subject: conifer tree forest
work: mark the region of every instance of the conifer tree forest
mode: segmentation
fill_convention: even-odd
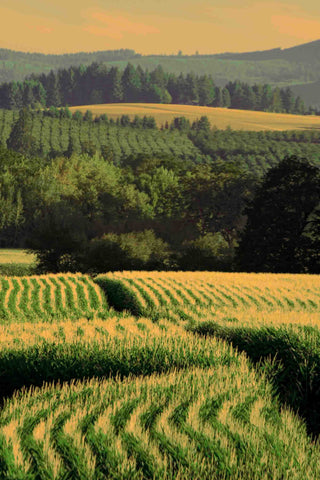
[[[166,73],[160,65],[150,72],[129,63],[123,71],[116,67],[108,67],[102,63],[95,62],[88,66],[81,65],[62,69],[45,74],[31,74],[24,81],[12,82],[7,82],[0,85],[0,108],[9,109],[19,109],[25,106],[40,107],[85,105],[122,102],[127,103],[153,103],[197,105],[283,113],[303,114],[308,112],[301,98],[294,95],[290,87],[280,88],[265,84],[250,85],[239,81],[230,81],[223,87],[216,86],[212,75],[197,75],[192,72],[185,74]]]

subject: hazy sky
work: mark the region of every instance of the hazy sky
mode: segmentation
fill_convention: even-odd
[[[249,51],[280,47],[284,48],[315,40],[320,39],[320,0],[257,1],[253,0],[95,0],[1,0],[0,11],[0,48],[37,52],[56,53],[131,48],[140,53],[177,53],[179,49],[184,53],[218,53],[228,51]]]

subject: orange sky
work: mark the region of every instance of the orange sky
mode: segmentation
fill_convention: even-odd
[[[0,48],[8,48],[16,50],[49,53],[63,53],[128,48],[144,54],[156,53],[163,54],[177,53],[179,49],[185,54],[202,53],[218,53],[228,51],[249,51],[280,47],[284,48],[320,39],[320,11],[319,0],[256,1],[244,0],[115,0],[27,0],[1,0],[0,11]]]

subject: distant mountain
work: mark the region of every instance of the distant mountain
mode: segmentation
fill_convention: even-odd
[[[10,50],[0,48],[0,82],[19,81],[24,79],[28,75],[32,73],[47,73],[52,69],[56,70],[60,68],[68,68],[71,66],[87,65],[96,62],[124,61],[126,63],[132,59],[141,57],[141,55],[130,49],[111,50],[91,52],[85,52],[62,54],[53,54],[31,53]]]
[[[239,80],[250,84],[259,83],[269,83],[273,86],[291,86],[295,92],[301,96],[307,105],[320,105],[320,40],[307,43],[286,49],[277,48],[268,50],[239,53],[228,52],[219,54],[205,55],[141,55],[130,49],[112,51],[82,52],[72,54],[50,55],[20,52],[0,48],[0,82],[17,81],[32,73],[47,73],[52,69],[67,68],[71,66],[88,65],[94,62],[101,62],[124,69],[128,62],[136,66],[140,65],[143,69],[153,70],[157,65],[161,65],[166,72],[178,74],[181,72],[185,74],[192,71],[200,75],[211,74],[217,86],[223,86],[229,81]]]
[[[257,61],[272,60],[283,60],[293,62],[308,64],[312,64],[316,62],[320,62],[320,40],[317,40],[286,49],[277,48],[268,50],[239,53],[230,53],[216,54],[215,57],[220,59],[237,60]]]
[[[306,106],[314,106],[318,109],[320,109],[320,79],[319,81],[311,83],[298,85],[294,85],[290,87],[296,96],[300,96],[303,99]]]
[[[320,63],[320,39],[315,41],[311,42],[290,48],[282,50],[282,58],[287,59],[285,60],[301,63],[306,63],[311,64],[316,63]]]

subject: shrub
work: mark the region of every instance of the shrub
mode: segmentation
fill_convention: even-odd
[[[5,264],[0,264],[0,275],[7,276],[26,276],[35,274],[36,266],[32,264],[12,263],[3,263]]]
[[[147,230],[140,232],[134,232],[119,234],[109,233],[100,238],[93,239],[89,246],[83,261],[86,270],[92,272],[101,272],[121,270],[167,270],[170,266],[170,253],[168,244],[156,236],[152,230]]]
[[[192,271],[199,270],[220,270],[224,271],[230,269],[233,257],[233,250],[229,247],[227,242],[223,238],[220,232],[214,234],[210,233],[199,237],[196,240],[184,242],[181,256],[179,260],[179,266],[181,270],[188,270]]]

